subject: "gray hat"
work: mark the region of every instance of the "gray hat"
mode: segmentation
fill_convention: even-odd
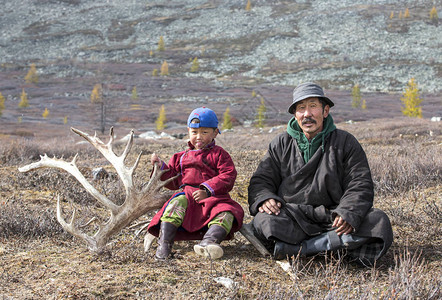
[[[293,114],[297,102],[301,101],[308,98],[322,98],[330,107],[334,106],[334,104],[329,98],[325,96],[322,88],[318,85],[314,83],[308,82],[307,83],[303,83],[299,85],[294,89],[293,94],[293,102],[289,108],[288,109],[289,114]]]

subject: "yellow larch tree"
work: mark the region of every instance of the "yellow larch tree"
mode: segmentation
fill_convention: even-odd
[[[102,85],[100,84],[95,84],[91,93],[90,98],[92,103],[98,103],[102,102]]]
[[[261,103],[259,107],[258,106],[258,111],[257,122],[256,127],[261,128],[265,127],[264,126],[265,117],[265,113],[267,109],[266,108],[265,102],[263,98],[261,98]]]
[[[233,125],[232,124],[232,118],[230,114],[230,110],[229,107],[227,107],[223,115],[223,122],[222,129],[225,130],[232,129]]]
[[[367,109],[366,100],[364,99],[363,98],[361,107],[363,110]]]
[[[49,115],[49,111],[46,107],[43,113],[42,112],[42,116],[45,120]]]
[[[252,10],[251,9],[251,0],[248,0],[246,6],[245,10],[248,11]]]
[[[134,86],[132,90],[132,97],[131,95],[132,100],[136,100],[138,99],[138,95],[136,86]]]
[[[161,67],[161,71],[160,74],[161,76],[165,76],[169,75],[169,69],[167,61],[164,61]]]
[[[21,97],[20,95],[21,100],[18,105],[19,108],[24,108],[29,106],[29,104],[27,94],[24,90],[23,88],[22,90]]]
[[[25,77],[25,82],[28,83],[38,83],[39,77],[38,79],[38,75],[35,64],[31,64],[30,68],[26,76]]]
[[[401,101],[402,101],[404,105],[402,108],[402,113],[406,116],[413,117],[422,118],[422,109],[420,105],[423,100],[424,99],[419,98],[419,90],[414,78],[411,78],[408,83],[405,92],[403,93],[403,97],[401,97]]]
[[[435,6],[433,6],[430,12],[430,20],[433,21],[438,21],[438,14],[437,10]]]
[[[191,69],[190,67],[190,72],[194,73],[198,72],[199,68],[199,63],[197,57],[195,57],[192,62]]]
[[[3,95],[2,95],[0,91],[0,116],[1,116],[3,111],[5,108],[5,99]]]
[[[352,107],[355,108],[359,108],[361,105],[361,96],[360,89],[358,84],[355,84],[352,90]]]
[[[166,118],[166,114],[164,105],[162,105],[160,109],[158,117],[155,123],[156,123],[156,129],[159,130],[163,130],[165,128],[165,124],[167,120]]]
[[[158,47],[157,50],[160,51],[164,51],[165,49],[165,44],[163,36],[160,36],[158,43]]]

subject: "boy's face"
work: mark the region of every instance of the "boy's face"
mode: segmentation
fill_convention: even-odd
[[[202,149],[214,139],[215,139],[218,133],[218,129],[211,128],[205,127],[202,127],[198,128],[188,128],[188,131],[191,144],[197,149]]]

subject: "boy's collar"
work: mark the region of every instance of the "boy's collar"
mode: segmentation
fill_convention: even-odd
[[[211,140],[213,141],[211,142],[204,147],[205,148],[200,149],[200,150],[213,148],[214,145],[215,147],[215,140]],[[193,144],[189,141],[188,140],[188,145],[190,149],[190,150],[194,150],[195,148]]]

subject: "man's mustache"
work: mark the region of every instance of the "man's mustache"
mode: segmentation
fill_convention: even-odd
[[[304,119],[303,118],[302,125],[303,125],[308,122],[311,123],[317,124],[316,123],[316,121],[314,119],[307,117]]]

